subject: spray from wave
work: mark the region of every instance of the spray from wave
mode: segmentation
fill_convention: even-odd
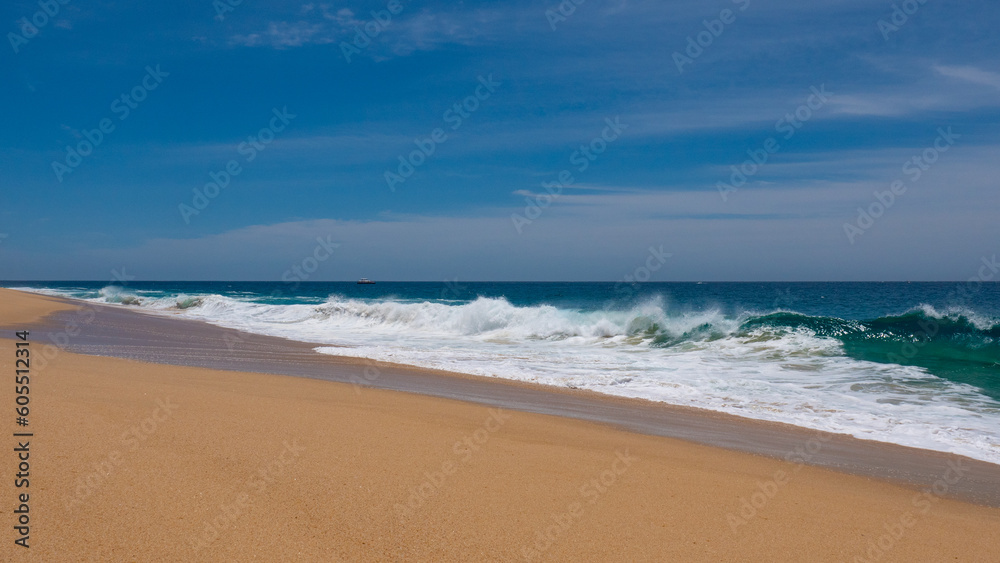
[[[141,298],[119,286],[108,286],[100,290],[100,294],[105,302],[124,305],[131,305],[140,306],[144,303]]]

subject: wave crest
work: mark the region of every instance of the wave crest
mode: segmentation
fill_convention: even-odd
[[[110,285],[103,288],[98,293],[105,302],[126,305],[143,306],[143,299],[134,293],[130,292],[121,286]]]

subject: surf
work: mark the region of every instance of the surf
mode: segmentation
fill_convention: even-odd
[[[379,284],[374,295],[353,294],[353,284],[303,285],[298,294],[288,294],[283,284],[149,284],[130,287],[85,285],[35,290],[125,307],[152,314],[176,315],[247,332],[283,337],[314,344],[319,352],[598,392],[707,409],[917,447],[952,452],[1000,464],[1000,323],[979,309],[939,307],[915,300],[888,314],[854,318],[814,313],[836,307],[797,307],[789,290],[774,300],[772,287],[700,285],[670,286],[673,291],[635,291],[625,299],[616,299],[613,284],[484,284],[471,291],[431,284]],[[818,303],[840,287],[822,283],[805,296]],[[848,311],[875,310],[857,298]]]

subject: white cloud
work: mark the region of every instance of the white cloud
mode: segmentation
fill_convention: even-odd
[[[973,66],[951,66],[937,65],[933,67],[936,72],[944,76],[964,81],[987,86],[1000,90],[1000,74],[993,72],[983,70]]]
[[[496,38],[501,31],[512,29],[512,22],[521,17],[519,12],[494,9],[460,10],[452,12],[433,12],[427,9],[418,12],[415,8],[404,7],[403,11],[395,15],[384,26],[380,25],[374,43],[383,45],[381,50],[374,45],[369,48],[373,57],[384,58],[390,54],[405,56],[416,51],[431,50],[446,44],[472,45]],[[348,8],[336,8],[326,4],[320,5],[317,11],[311,3],[300,9],[299,15],[312,18],[293,21],[265,21],[266,30],[234,35],[229,40],[230,45],[253,47],[266,46],[281,49],[309,44],[328,44],[351,40],[360,28],[373,21],[375,17],[367,12],[359,14]]]
[[[298,47],[308,43],[330,43],[334,39],[321,36],[323,25],[301,21],[292,23],[286,22],[270,22],[266,31],[258,34],[238,35],[231,38],[231,43],[248,47],[266,45],[280,49],[292,47]]]
[[[6,240],[2,250],[15,268],[6,277],[28,279],[60,278],[69,270],[81,276],[102,278],[112,268],[125,268],[144,279],[279,279],[283,273],[312,254],[320,237],[340,244],[333,258],[323,263],[312,280],[347,280],[363,277],[386,280],[573,280],[615,280],[633,269],[653,244],[675,255],[660,274],[662,280],[731,280],[956,279],[969,276],[965,269],[986,253],[997,253],[1000,225],[995,220],[995,186],[991,179],[1000,174],[1000,165],[988,158],[998,147],[955,146],[917,182],[852,246],[847,239],[842,225],[857,218],[857,208],[873,203],[875,190],[884,192],[901,174],[901,163],[914,149],[822,155],[810,162],[768,164],[769,184],[753,183],[723,201],[712,185],[686,190],[584,185],[565,191],[518,233],[510,214],[525,214],[525,199],[540,190],[512,192],[508,206],[480,209],[464,216],[383,214],[376,220],[359,221],[316,219],[252,226],[195,238],[156,238],[129,248],[83,249],[69,257],[20,252]],[[809,180],[837,169],[865,169],[864,179]],[[798,168],[792,175],[783,175],[783,167]]]

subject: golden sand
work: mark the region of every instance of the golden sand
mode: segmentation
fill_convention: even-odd
[[[838,472],[673,440],[628,433],[597,424],[549,416],[493,409],[468,403],[301,378],[167,366],[61,352],[31,376],[30,488],[14,489],[15,458],[14,384],[0,392],[7,453],[0,462],[0,506],[5,514],[0,560],[9,561],[244,561],[856,561],[997,561],[1000,511]],[[0,325],[28,329],[62,303],[0,289]],[[30,549],[14,545],[16,494],[30,492]],[[15,341],[12,328],[0,341],[0,369],[14,382]]]

